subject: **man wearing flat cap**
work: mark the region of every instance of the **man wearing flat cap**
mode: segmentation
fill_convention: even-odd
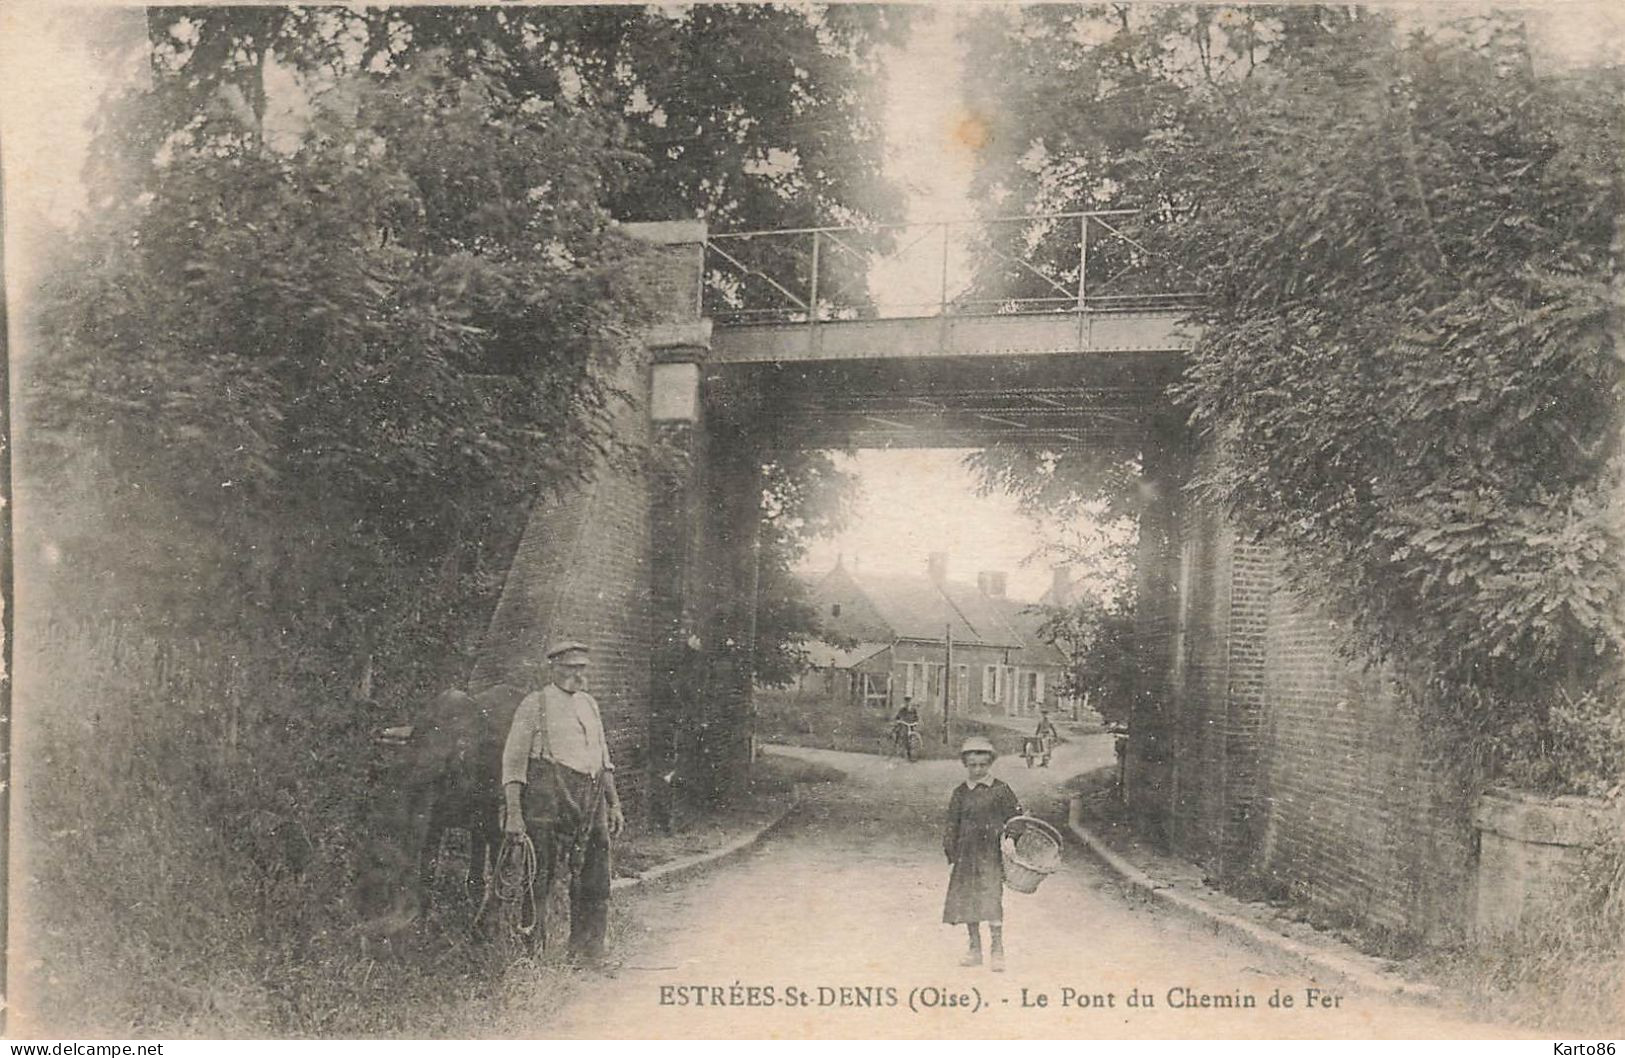
[[[538,855],[537,895],[543,903],[560,869],[568,873],[571,912],[570,951],[578,960],[597,961],[603,958],[610,886],[610,836],[620,832],[625,824],[598,705],[585,690],[589,648],[577,640],[562,640],[549,647],[550,683],[525,697],[517,707],[503,753],[504,827],[509,834],[529,833]]]

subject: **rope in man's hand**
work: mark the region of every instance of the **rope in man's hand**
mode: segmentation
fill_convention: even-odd
[[[511,905],[519,910],[517,932],[527,937],[541,926],[541,917],[535,894],[535,881],[538,869],[538,856],[529,835],[522,831],[505,833],[489,877],[481,904],[474,918],[474,929],[478,928],[488,907],[494,898],[499,905]],[[528,906],[530,925],[525,925],[525,908]],[[537,933],[545,947],[545,930]]]

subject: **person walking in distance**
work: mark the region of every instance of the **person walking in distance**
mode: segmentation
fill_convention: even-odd
[[[528,833],[538,854],[538,889],[544,905],[553,880],[565,871],[570,891],[570,952],[578,961],[597,962],[604,958],[610,883],[610,838],[624,830],[625,823],[598,704],[585,690],[590,648],[577,640],[556,642],[547,652],[551,679],[545,687],[524,697],[515,712],[503,752],[504,830],[510,834]],[[533,936],[540,936],[542,922],[521,924],[536,927]]]
[[[979,966],[984,961],[980,925],[988,922],[991,946],[990,969],[1001,973],[1005,966],[1002,907],[1003,864],[1000,835],[1006,821],[1022,812],[1018,798],[1009,786],[989,773],[996,754],[992,743],[982,736],[965,739],[960,754],[967,778],[954,788],[948,807],[943,850],[952,867],[942,920],[946,923],[966,925],[969,945],[961,966]]]

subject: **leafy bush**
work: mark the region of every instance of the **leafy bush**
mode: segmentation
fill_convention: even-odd
[[[93,174],[94,215],[66,236],[35,301],[37,348],[24,379],[18,491],[28,510],[23,579],[38,600],[18,667],[30,669],[28,735],[52,764],[29,775],[21,827],[36,853],[43,978],[66,982],[48,994],[54,1027],[82,1017],[112,1035],[257,1035],[318,1032],[330,969],[355,967],[362,918],[350,900],[363,850],[390,838],[391,792],[371,760],[370,733],[429,686],[461,680],[536,492],[576,478],[613,445],[614,369],[643,316],[635,245],[616,234],[600,199],[626,160],[602,117],[580,107],[520,108],[488,77],[452,78],[428,55],[389,83],[339,79],[317,98],[297,139],[271,149],[221,92],[190,122],[153,136],[177,100],[162,81],[110,111]]]
[[[461,668],[536,489],[580,476],[611,443],[612,371],[641,316],[631,242],[616,236],[598,199],[624,162],[598,117],[576,108],[519,112],[497,84],[477,76],[450,83],[432,58],[386,85],[342,81],[318,98],[296,146],[258,150],[250,127],[215,109],[152,157],[141,119],[164,106],[160,88],[125,101],[101,143],[104,154],[95,218],[70,235],[38,299],[40,347],[24,382],[29,440],[22,452],[29,484],[94,477],[99,491],[57,511],[51,491],[36,494],[52,532],[66,525],[57,594],[117,588],[117,603],[185,635],[232,626],[251,639],[274,635],[316,673],[388,673],[395,694]],[[116,524],[126,546],[110,551],[101,544]]]
[[[33,849],[36,959],[15,981],[41,991],[42,1029],[121,1035],[291,1035],[446,1031],[404,1012],[438,991],[489,992],[491,964],[432,917],[425,928],[435,956],[375,974],[377,940],[349,900],[361,871],[408,872],[390,837],[390,780],[370,760],[369,730],[404,718],[416,694],[463,680],[537,495],[572,483],[604,457],[633,457],[612,430],[618,366],[647,319],[640,251],[615,222],[716,210],[747,227],[806,222],[805,210],[849,206],[855,218],[892,203],[860,84],[894,21],[875,11],[765,10],[195,8],[149,9],[146,85],[106,105],[86,173],[90,208],[55,244],[25,319],[32,353],[18,380],[19,577],[33,601],[18,665],[30,673],[23,735],[49,764],[19,785],[18,839]],[[768,78],[721,40],[743,41],[787,74]],[[760,172],[759,158],[779,150],[796,163]]]
[[[1617,129],[1618,81],[1604,72],[1566,80],[1534,80],[1509,41],[1420,37],[1402,42],[1381,18],[1350,28],[1336,49],[1313,53],[1226,97],[1208,115],[1225,134],[1195,148],[1199,209],[1179,228],[1189,263],[1217,294],[1180,393],[1194,424],[1215,439],[1219,461],[1200,486],[1258,534],[1283,546],[1295,581],[1314,586],[1369,650],[1395,659],[1420,690],[1432,725],[1513,757],[1528,743],[1527,728],[1578,719],[1563,703],[1602,695],[1619,662],[1622,555],[1614,491],[1622,374],[1608,331],[1609,246],[1620,202],[1616,157],[1599,156],[1595,145]],[[1551,755],[1546,787],[1590,789],[1598,751],[1568,745],[1586,756]]]
[[[1351,632],[1350,653],[1390,660],[1425,704],[1428,726],[1456,759],[1496,759],[1552,790],[1591,791],[1618,783],[1617,682],[1622,634],[1619,421],[1622,378],[1613,274],[1623,209],[1621,70],[1541,67],[1523,13],[1400,17],[1358,8],[1108,9],[1059,7],[1021,15],[1024,33],[985,37],[980,91],[1026,101],[980,179],[998,209],[1142,207],[1132,232],[1145,252],[1128,263],[1165,288],[1202,291],[1202,333],[1174,395],[1213,457],[1193,491],[1284,554],[1293,583],[1326,604]],[[996,289],[1008,270],[998,266],[982,281]]]
[[[1573,698],[1561,691],[1543,717],[1528,715],[1517,718],[1499,743],[1505,747],[1500,769],[1507,780],[1523,788],[1562,790],[1597,796],[1619,793],[1625,772],[1625,709],[1620,708],[1617,698],[1589,691]]]

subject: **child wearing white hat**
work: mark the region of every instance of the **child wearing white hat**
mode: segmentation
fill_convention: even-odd
[[[943,849],[952,868],[942,921],[967,926],[968,950],[960,965],[977,967],[984,962],[980,924],[988,922],[991,948],[990,964],[995,973],[1004,971],[1002,898],[1003,868],[1000,835],[1006,821],[1022,812],[1018,798],[1009,786],[989,773],[997,754],[989,739],[974,736],[965,741],[959,754],[966,770],[966,780],[955,787],[949,802]]]

